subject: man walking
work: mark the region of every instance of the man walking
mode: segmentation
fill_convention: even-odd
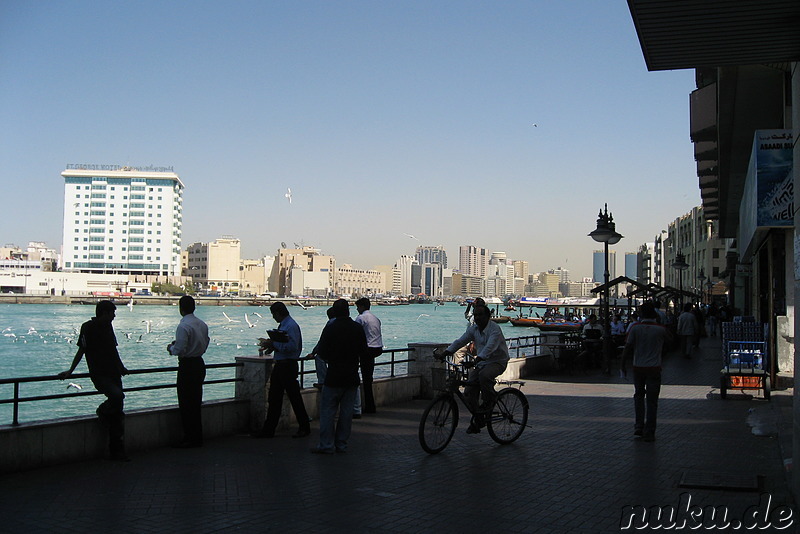
[[[373,388],[373,379],[375,363],[376,358],[382,353],[383,345],[380,320],[370,311],[370,299],[363,297],[356,301],[355,305],[358,312],[355,322],[362,326],[367,340],[368,350],[362,357],[360,363],[364,395],[364,400],[362,413],[375,413],[376,411]]]
[[[210,341],[207,324],[194,315],[195,307],[195,301],[191,296],[185,295],[179,300],[179,310],[182,318],[176,330],[175,340],[167,346],[168,353],[178,357],[177,394],[184,435],[183,440],[175,446],[179,448],[190,448],[202,446],[203,440],[201,407],[203,392],[203,384],[206,374],[206,370],[203,355],[207,349]]]
[[[115,317],[116,306],[111,300],[104,300],[97,303],[95,317],[82,324],[77,343],[79,347],[69,369],[57,375],[62,379],[70,377],[85,354],[90,377],[97,391],[105,395],[107,400],[100,404],[96,411],[101,423],[108,427],[110,459],[117,461],[130,461],[125,452],[124,439],[124,395],[121,377],[128,372],[121,360],[117,348],[117,342],[112,324]]]
[[[658,315],[652,302],[644,302],[640,308],[640,321],[632,326],[627,335],[627,339],[622,359],[621,370],[626,373],[626,360],[632,356],[633,360],[635,420],[634,436],[645,441],[654,441],[657,418],[658,399],[660,394],[661,380],[662,350],[670,335],[666,327],[657,323]]]
[[[281,340],[268,339],[261,342],[261,347],[269,352],[274,351],[274,363],[270,378],[267,415],[262,430],[254,433],[252,437],[263,438],[273,438],[281,413],[284,391],[289,399],[299,426],[298,432],[291,437],[296,438],[307,437],[310,433],[309,419],[303,402],[298,381],[299,367],[298,362],[302,349],[302,337],[300,327],[290,315],[287,308],[283,302],[277,302],[269,306],[274,320],[278,323],[278,331],[282,333]]]
[[[349,317],[349,303],[343,299],[338,299],[332,306],[333,320],[328,323],[323,330],[318,345],[319,354],[327,363],[327,372],[322,390],[320,406],[320,436],[319,445],[311,450],[312,453],[325,454],[342,453],[346,452],[351,431],[355,397],[359,383],[358,367],[368,351],[364,329]],[[340,415],[334,429],[334,420],[338,409]]]

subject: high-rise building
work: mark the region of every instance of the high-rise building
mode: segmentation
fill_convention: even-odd
[[[514,260],[512,263],[515,272],[515,276],[524,280],[524,283],[527,283],[529,274],[529,264],[527,261],[519,260]]]
[[[489,257],[486,249],[481,248],[470,245],[461,245],[459,251],[459,271],[463,274],[470,276],[475,276],[483,278],[487,275],[487,270]]]
[[[395,268],[396,276],[392,278],[394,280],[392,292],[397,295],[408,295],[412,294],[412,266],[416,261],[412,256],[402,255],[395,264]]]
[[[447,256],[443,246],[418,246],[415,255],[416,261],[421,265],[428,263],[435,263],[440,265],[442,269],[447,268]]]
[[[637,280],[637,273],[638,269],[637,254],[633,252],[626,252],[624,256],[624,261],[625,277],[633,280]]]
[[[600,283],[604,283],[605,263],[604,254],[604,250],[597,250],[593,252],[593,281]],[[609,257],[608,261],[609,271],[609,280],[616,278],[616,252],[612,250],[609,250]]]
[[[63,270],[72,272],[137,274],[179,276],[181,268],[182,206],[183,183],[171,167],[148,167],[142,169],[112,165],[69,164],[61,174],[65,181],[62,256]]]
[[[443,290],[442,287],[443,283],[442,274],[444,269],[447,268],[447,256],[443,246],[418,246],[415,257],[418,264],[423,267],[421,282],[421,292],[432,297],[442,295]],[[439,267],[427,267],[433,265]]]

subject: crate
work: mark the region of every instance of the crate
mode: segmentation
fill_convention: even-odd
[[[431,385],[433,389],[439,391],[443,391],[447,390],[448,369],[439,367],[431,367]]]
[[[747,376],[733,375],[729,377],[730,387],[733,389],[741,388],[754,389],[761,389],[761,377],[757,376]]]

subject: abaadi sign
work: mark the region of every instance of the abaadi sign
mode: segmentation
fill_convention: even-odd
[[[769,228],[784,227],[792,227],[794,223],[793,167],[792,152],[793,137],[791,130],[757,130],[754,135],[753,146],[740,207],[740,249],[752,254]]]

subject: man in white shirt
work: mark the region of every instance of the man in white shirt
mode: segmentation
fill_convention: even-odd
[[[368,298],[362,297],[356,301],[356,307],[359,314],[354,321],[363,327],[367,341],[368,349],[364,356],[362,356],[360,363],[362,383],[364,394],[364,399],[362,413],[375,413],[376,409],[373,389],[372,389],[375,360],[382,352],[383,345],[380,320],[370,312],[370,302]]]
[[[203,440],[201,408],[202,403],[203,387],[206,371],[203,355],[207,349],[210,341],[206,323],[194,315],[195,307],[195,301],[191,296],[185,295],[179,300],[179,308],[182,318],[176,330],[176,339],[168,345],[167,349],[170,354],[178,357],[177,390],[178,401],[184,434],[184,439],[175,446],[181,448],[190,448],[202,446]]]
[[[485,306],[478,305],[474,307],[474,324],[470,325],[462,336],[445,349],[444,355],[454,354],[457,350],[470,342],[474,342],[476,352],[475,365],[468,377],[468,384],[465,389],[465,397],[471,407],[478,415],[470,424],[467,433],[478,433],[484,424],[482,415],[489,412],[493,405],[496,395],[494,388],[496,377],[505,371],[509,358],[508,349],[500,326],[490,320],[490,310]]]

